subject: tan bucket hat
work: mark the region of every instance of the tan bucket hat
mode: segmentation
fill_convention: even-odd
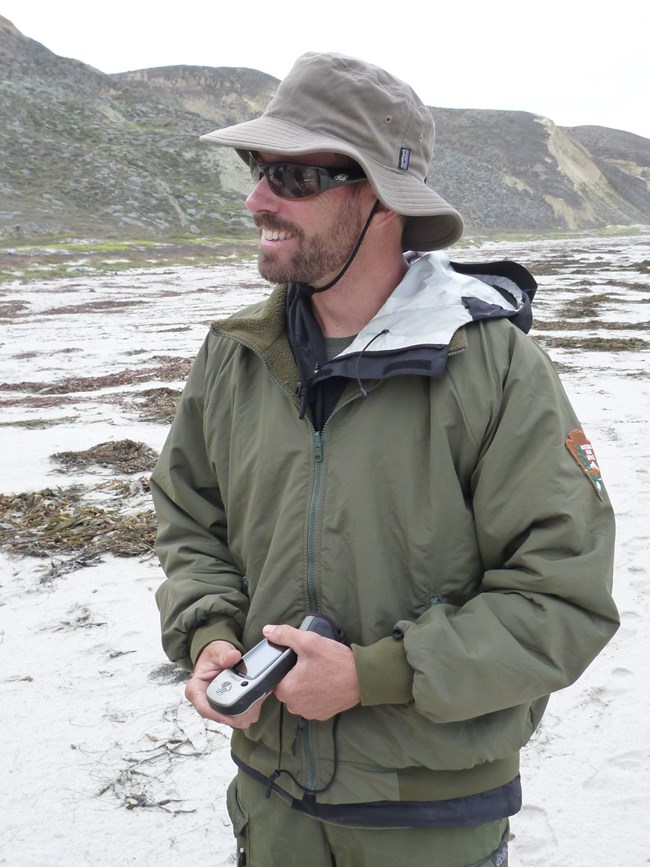
[[[352,57],[334,53],[307,53],[299,57],[280,85],[261,117],[200,136],[201,140],[235,148],[247,163],[247,151],[271,151],[291,156],[325,151],[344,154],[355,160],[364,170],[378,198],[387,207],[407,217],[402,244],[404,250],[428,251],[448,247],[462,236],[463,222],[459,213],[425,183],[433,151],[435,128],[431,113],[410,86],[378,67]]]

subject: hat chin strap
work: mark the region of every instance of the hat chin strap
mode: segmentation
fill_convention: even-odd
[[[303,288],[311,295],[323,292],[329,289],[333,286],[342,278],[349,268],[357,254],[368,230],[372,219],[380,205],[380,201],[376,199],[372,209],[361,232],[358,240],[351,254],[342,269],[335,278],[324,286],[316,288],[309,285],[303,284]]]

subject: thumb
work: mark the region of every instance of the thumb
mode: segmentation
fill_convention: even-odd
[[[208,644],[201,652],[197,660],[194,668],[195,672],[203,670],[210,672],[216,669],[222,670],[235,664],[241,657],[240,651],[228,642],[221,640],[216,640]]]
[[[299,630],[287,625],[274,625],[270,624],[265,626],[262,631],[265,638],[272,643],[280,646],[289,647],[295,650],[300,642]]]

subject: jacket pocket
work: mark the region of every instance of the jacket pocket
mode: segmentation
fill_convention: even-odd
[[[549,696],[544,696],[533,701],[530,710],[530,720],[531,728],[530,737],[535,732],[541,720],[549,701]]]

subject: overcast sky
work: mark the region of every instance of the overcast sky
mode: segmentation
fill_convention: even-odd
[[[225,2],[114,0],[98,5],[84,0],[0,0],[0,13],[24,33],[58,54],[85,62],[107,73],[169,65],[245,66],[282,78],[297,56],[307,51],[339,51],[377,64],[410,83],[428,106],[522,110],[546,116],[562,127],[590,124],[627,130],[650,138],[650,51],[648,47],[650,4],[641,0],[619,0],[612,4],[596,4],[591,0],[540,0],[534,5],[515,0],[460,0],[437,4],[427,0],[383,0],[312,2],[304,0]]]

